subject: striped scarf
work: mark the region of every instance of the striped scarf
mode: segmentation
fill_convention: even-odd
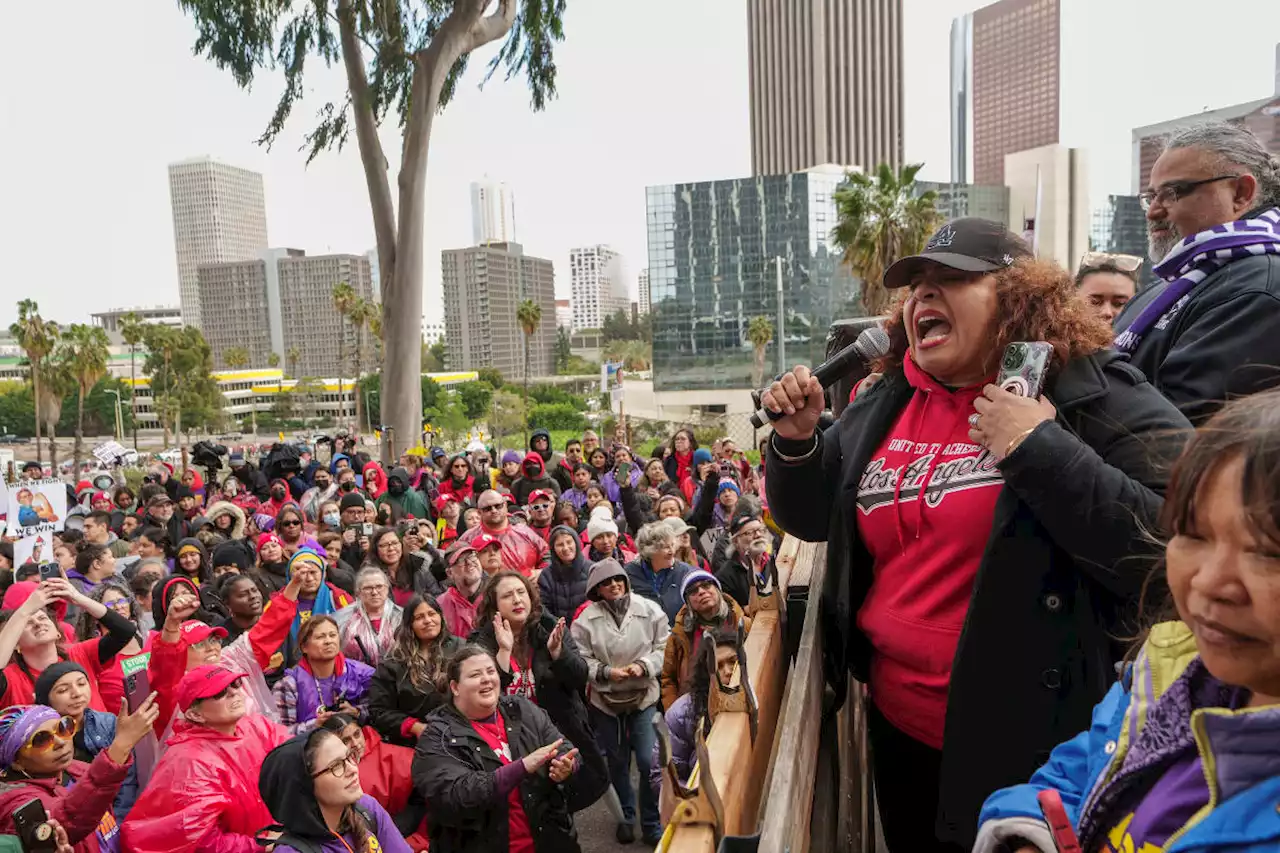
[[[1181,241],[1154,269],[1168,284],[1114,340],[1115,349],[1132,353],[1152,328],[1163,329],[1190,297],[1193,290],[1210,275],[1234,261],[1254,255],[1280,254],[1280,208],[1271,208],[1254,218],[1228,222],[1190,236]]]

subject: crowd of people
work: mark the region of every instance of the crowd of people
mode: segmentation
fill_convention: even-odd
[[[851,675],[867,685],[875,798],[889,851],[1058,851],[1039,796],[1056,790],[1084,851],[1261,850],[1280,846],[1280,651],[1280,371],[1280,167],[1247,130],[1213,124],[1174,135],[1143,194],[1159,282],[1140,289],[1141,258],[1091,253],[1072,276],[995,222],[955,219],[885,273],[885,286],[902,293],[886,323],[890,346],[833,427],[818,428],[827,398],[807,367],[783,374],[762,397],[778,417],[756,463],[726,437],[704,448],[687,428],[643,452],[587,431],[558,447],[536,429],[525,451],[434,447],[384,465],[340,439],[322,463],[308,447],[231,454],[226,476],[153,464],[137,490],[120,481],[71,485],[70,523],[55,536],[54,565],[13,565],[11,542],[0,549],[0,833],[15,833],[14,810],[33,798],[44,806],[59,851],[422,851],[579,851],[574,814],[605,797],[617,815],[616,840],[657,844],[664,827],[655,721],[664,717],[678,773],[689,774],[715,682],[730,685],[761,596],[769,593],[781,531],[828,545],[828,571],[820,595],[826,678],[842,698]],[[1007,347],[1020,341],[1048,344],[1042,394],[1019,395],[995,382]]]

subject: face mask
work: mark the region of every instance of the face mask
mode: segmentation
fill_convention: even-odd
[[[354,491],[355,487],[355,483],[352,481],[345,481],[339,487],[342,492],[346,492],[348,493]]]
[[[397,480],[393,480],[388,485],[388,489],[390,493],[397,495],[403,494],[405,490],[404,485]]]
[[[331,528],[335,528],[339,527],[341,522],[340,515],[337,513],[328,513],[323,516],[323,521],[325,525]]]
[[[278,500],[285,498],[285,491],[282,489],[276,488],[278,489],[272,489],[271,492],[272,497]]]

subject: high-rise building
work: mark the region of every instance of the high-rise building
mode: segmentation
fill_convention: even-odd
[[[937,194],[935,207],[943,220],[965,217],[979,217],[1003,223],[1008,221],[1010,192],[1006,186],[984,186],[965,184],[916,181],[914,187],[917,195],[931,190]]]
[[[573,327],[573,316],[571,300],[567,299],[555,299],[555,312],[557,329],[562,328],[571,331]]]
[[[1152,167],[1163,150],[1165,138],[1173,132],[1196,124],[1212,122],[1226,122],[1247,128],[1257,135],[1273,155],[1280,156],[1280,45],[1276,46],[1275,91],[1270,97],[1191,115],[1156,124],[1134,129],[1132,133],[1133,158],[1132,185],[1135,194],[1147,188]]]
[[[491,242],[513,242],[516,238],[514,203],[514,195],[504,182],[491,180],[487,176],[482,180],[470,184],[473,239],[473,245],[480,245]]]
[[[263,179],[260,174],[202,157],[170,164],[168,169],[181,309],[184,323],[203,330],[197,271],[198,265],[255,259],[268,245]]]
[[[515,243],[490,243],[467,248],[443,250],[442,255],[442,279],[446,317],[446,365],[448,370],[477,370],[484,367],[495,367],[506,379],[521,380],[525,374],[523,333],[517,319],[518,305],[527,298],[541,307],[541,321],[529,342],[530,378],[554,375],[556,328],[554,269],[550,260],[525,255],[521,246]]]
[[[372,285],[372,289],[374,301],[381,303],[381,290],[380,267],[378,252],[376,247],[365,252],[365,257],[369,263]]]
[[[1088,250],[1091,224],[1091,209],[1089,204],[1087,160],[1083,151],[1054,144],[1006,155],[1003,170],[1005,182],[1009,189],[1009,214],[1006,223],[1010,230],[1026,236],[1038,257],[1052,259],[1065,268],[1074,270],[1082,255]]]
[[[248,350],[250,367],[265,367],[274,353],[280,367],[292,376],[327,377],[344,373],[350,377],[353,356],[363,337],[362,372],[372,368],[372,334],[365,328],[362,336],[342,319],[333,305],[333,286],[348,282],[359,297],[373,301],[371,270],[366,256],[348,254],[308,256],[302,250],[281,248],[264,250],[257,260],[200,265],[197,272],[201,303],[217,308],[206,313],[203,331],[213,351],[215,366],[226,367],[225,351],[238,346]],[[344,360],[339,364],[340,344]]]
[[[601,328],[605,318],[628,308],[630,300],[627,285],[623,275],[622,258],[616,250],[606,244],[570,249],[570,279],[573,316],[573,331]]]
[[[649,272],[647,268],[640,270],[638,278],[638,313],[641,315],[647,315],[650,311],[650,293]]]
[[[752,143],[752,170],[754,175],[784,175],[827,163],[854,164],[869,172],[882,162],[896,166],[903,161],[903,33],[902,0],[748,0],[749,97]]]
[[[1005,155],[1061,142],[1061,70],[1062,34],[1060,0],[1000,0],[953,22],[951,37],[951,160],[953,181],[989,185],[1004,184]]]
[[[1109,195],[1106,204],[1093,210],[1090,240],[1090,247],[1093,251],[1124,254],[1145,258],[1148,254],[1148,243],[1147,222],[1138,197],[1131,195]],[[1141,282],[1146,283],[1155,280],[1151,262],[1147,259],[1140,274]]]
[[[133,313],[141,322],[179,328],[183,325],[181,311],[178,306],[148,306],[146,307],[118,308],[90,314],[92,325],[104,328],[113,346],[118,346],[124,344],[121,334],[124,318]]]
[[[784,301],[785,327],[774,333],[785,340],[787,364],[818,364],[824,359],[827,331],[833,319],[861,315],[859,285],[830,244],[830,232],[837,219],[833,193],[844,180],[844,167],[825,166],[791,174],[647,187],[648,264],[653,325],[653,387],[656,392],[753,387],[753,348],[746,335],[751,319],[761,315],[776,323],[780,293]],[[777,344],[769,345],[766,363],[774,365]],[[782,260],[782,289],[778,287],[777,258]]]

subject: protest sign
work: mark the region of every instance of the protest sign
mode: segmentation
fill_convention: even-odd
[[[57,477],[38,480],[25,480],[9,484],[9,497],[7,519],[9,535],[20,539],[49,534],[63,529],[66,513],[67,494],[65,484]]]

